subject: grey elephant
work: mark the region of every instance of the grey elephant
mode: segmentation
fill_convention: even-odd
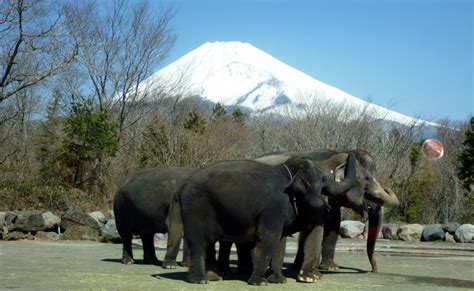
[[[369,153],[363,150],[352,150],[345,153],[352,153],[356,156],[358,164],[357,169],[357,177],[354,186],[349,190],[338,195],[329,197],[328,202],[329,207],[325,219],[322,253],[321,269],[332,270],[337,270],[338,266],[334,261],[335,251],[341,220],[341,213],[340,208],[343,206],[354,210],[363,216],[365,211],[368,213],[369,225],[367,243],[367,252],[369,260],[371,264],[372,272],[377,272],[378,270],[374,253],[376,241],[380,228],[382,217],[382,205],[387,204],[395,206],[400,204],[394,192],[389,187],[382,187],[376,178],[376,168],[373,159]],[[332,157],[342,153],[337,151],[327,150],[316,150],[318,151],[294,152],[283,152],[258,158],[260,162],[275,164],[281,163],[291,157],[297,157],[309,159],[313,161],[319,161],[323,168],[333,174],[333,179],[339,179],[344,176],[344,165],[340,164],[329,163],[321,164],[321,162],[326,161]],[[298,251],[294,264],[294,268],[297,269],[304,263],[304,250],[306,245],[316,243],[311,238],[311,234],[303,232],[300,235]]]
[[[167,221],[172,196],[177,187],[181,185],[190,175],[199,170],[182,167],[158,166],[158,167],[141,170],[127,180],[121,185],[116,193],[114,200],[114,213],[118,232],[122,239],[123,243],[122,263],[127,264],[133,264],[134,262],[131,244],[133,235],[138,235],[142,238],[144,257],[144,263],[149,264],[158,264],[159,262],[156,256],[154,245],[154,237],[155,233],[164,233],[168,231]]]

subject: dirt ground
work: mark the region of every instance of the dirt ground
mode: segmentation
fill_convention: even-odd
[[[216,290],[230,289],[237,290],[260,289],[295,290],[320,288],[326,290],[442,290],[463,288],[474,289],[474,244],[424,243],[378,242],[377,253],[378,264],[380,273],[368,272],[370,265],[364,251],[364,241],[356,241],[342,240],[338,245],[336,261],[341,267],[338,272],[325,272],[321,281],[313,284],[299,283],[295,281],[296,274],[290,270],[296,247],[295,241],[290,241],[287,248],[284,273],[288,280],[287,284],[272,284],[262,287],[249,286],[246,282],[247,277],[233,274],[224,278],[224,280],[203,285],[190,284],[185,281],[187,269],[182,267],[174,270],[165,270],[159,266],[141,265],[142,253],[141,246],[134,244],[134,252],[138,262],[133,265],[120,264],[121,244],[107,244],[84,241],[0,241],[0,289],[39,290],[66,290],[77,289],[100,290]],[[163,259],[165,252],[165,243],[162,239],[158,244],[157,255],[159,259]],[[231,258],[232,268],[235,272],[236,257],[234,251]]]

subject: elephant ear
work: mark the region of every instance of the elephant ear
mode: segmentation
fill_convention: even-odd
[[[291,180],[287,186],[285,188],[284,192],[290,195],[294,195],[296,193],[303,193],[307,191],[307,189],[311,187],[310,183],[305,178],[301,170],[297,170],[299,171],[295,174],[294,174]]]
[[[344,179],[345,175],[345,167],[347,163],[348,162],[344,162],[344,163],[339,165],[333,170],[334,172],[334,178],[336,182],[340,182]]]
[[[266,156],[260,157],[255,159],[257,162],[269,165],[280,165],[286,162],[291,157],[284,155],[268,155],[270,156]]]

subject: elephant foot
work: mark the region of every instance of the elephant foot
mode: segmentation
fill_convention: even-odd
[[[330,261],[324,261],[319,265],[319,269],[330,271],[337,271],[339,268],[337,264],[333,261],[332,260]]]
[[[272,274],[267,278],[268,282],[273,283],[286,283],[287,281],[286,277],[285,277],[281,274]]]
[[[209,281],[218,281],[222,280],[222,278],[217,272],[210,270],[209,269],[206,273]]]
[[[300,282],[310,283],[314,283],[320,280],[322,276],[322,274],[317,271],[316,272],[301,270],[298,276],[297,277],[297,281]]]
[[[121,261],[123,264],[128,265],[134,264],[134,259],[130,257],[123,257]]]
[[[179,263],[180,266],[185,267],[189,267],[190,265],[188,261],[183,261]],[[175,263],[176,265],[176,262]]]
[[[252,276],[248,281],[248,284],[253,285],[259,286],[263,286],[268,285],[268,280],[262,277],[256,277]]]
[[[163,267],[165,269],[175,269],[177,268],[177,264],[175,260],[166,260],[166,258],[163,262],[162,268]]]
[[[208,279],[205,275],[195,274],[189,273],[188,276],[187,281],[191,283],[200,284],[208,284],[209,280]]]

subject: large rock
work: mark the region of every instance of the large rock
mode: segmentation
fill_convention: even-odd
[[[73,209],[65,212],[62,216],[62,222],[61,227],[65,229],[64,233],[63,238],[69,240],[93,240],[98,241],[100,240],[101,230],[99,225],[96,220],[92,218],[89,214],[77,209]]]
[[[394,239],[394,235],[398,235],[398,231],[400,227],[400,224],[398,223],[384,223],[381,228],[382,228],[381,232],[384,239]]]
[[[434,241],[443,240],[445,237],[445,232],[443,229],[441,224],[432,224],[430,225],[426,225],[423,230],[421,240],[424,241]]]
[[[346,220],[341,222],[340,227],[340,232],[339,230],[340,235],[344,238],[355,238],[362,234],[364,230],[365,224],[358,221]]]
[[[423,226],[419,224],[405,224],[407,225],[402,225],[398,231],[398,235],[401,240],[406,241],[420,241],[423,230]]]
[[[115,219],[108,219],[106,223],[102,228],[102,232],[101,241],[104,242],[120,243],[121,239],[116,228]]]
[[[474,234],[474,225],[470,224],[464,224],[460,226],[459,227],[455,233],[454,238],[456,242],[467,243],[474,242],[473,240]]]
[[[60,218],[49,211],[42,214],[45,226],[45,229],[54,229],[58,227],[61,223],[61,219]]]
[[[104,214],[102,212],[98,211],[94,211],[94,212],[89,213],[90,216],[100,224],[98,225],[102,225],[106,223],[106,218]]]
[[[112,219],[116,218],[114,217],[114,213],[112,209],[110,209],[106,211],[104,215],[105,215],[106,220]]]
[[[10,212],[6,214],[5,221],[6,226],[9,232],[12,231],[34,232],[44,230],[45,228],[45,224],[41,211],[18,211],[14,212]]]
[[[21,231],[16,230],[14,231],[9,231],[8,233],[4,234],[3,239],[8,241],[11,240],[16,240],[27,239],[32,240],[35,238],[30,233],[26,233]]]
[[[0,212],[0,239],[2,239],[3,235],[3,228],[6,216],[6,212]]]
[[[4,224],[7,212],[0,212],[0,226],[1,228]]]
[[[458,222],[448,222],[450,223],[443,224],[442,227],[444,231],[450,233],[448,234],[454,235],[457,229],[460,225]]]

